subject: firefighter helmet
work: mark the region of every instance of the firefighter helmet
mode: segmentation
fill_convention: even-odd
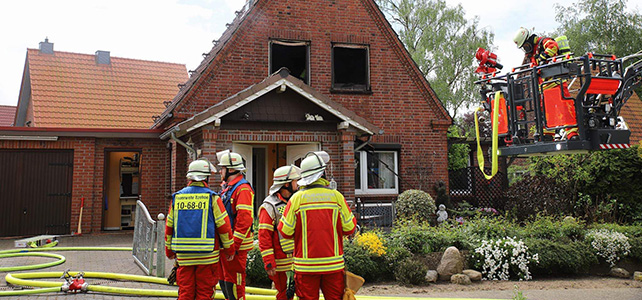
[[[518,48],[522,48],[527,39],[531,36],[531,33],[529,29],[522,27],[520,27],[515,36],[514,39],[513,39]]]
[[[270,188],[269,193],[271,195],[275,193],[284,185],[293,181],[301,178],[301,173],[300,168],[293,165],[283,166],[275,170],[274,175],[273,184]]]
[[[323,151],[317,151],[313,152],[309,152],[306,156],[301,163],[301,178],[297,183],[302,186],[308,185],[314,182],[320,178],[323,174],[323,172],[326,168],[327,164],[330,160],[330,157],[327,152]]]
[[[244,167],[243,159],[241,155],[237,153],[227,151],[227,152],[219,156],[219,164],[217,165],[225,167],[229,169],[233,169],[241,171],[245,170],[245,165]]]
[[[199,176],[210,176],[212,172],[216,172],[215,168],[207,159],[201,158],[190,163],[189,167],[188,168],[187,176],[190,177],[190,175]]]

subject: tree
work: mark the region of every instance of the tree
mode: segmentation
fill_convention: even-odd
[[[578,2],[566,7],[556,4],[555,8],[557,13],[556,20],[561,24],[557,30],[557,34],[564,34],[568,37],[571,50],[579,55],[589,52],[612,54],[621,57],[642,51],[642,16],[638,11],[627,7],[627,0],[579,0]],[[642,96],[642,87],[636,89],[637,96]]]
[[[619,57],[632,54],[642,50],[642,14],[627,7],[627,0],[579,0],[578,2],[566,7],[556,4],[555,8],[557,13],[556,20],[561,24],[557,33],[564,33],[568,38],[573,52],[579,54],[590,52],[613,54]]]
[[[478,47],[490,48],[494,36],[492,32],[479,27],[478,18],[467,20],[462,6],[449,7],[444,0],[376,0],[398,32],[400,39],[407,49],[415,62],[426,77],[437,95],[452,116],[456,116],[460,109],[465,108],[477,100],[477,89],[473,83],[476,78],[474,72],[476,67],[473,61],[475,52]]]

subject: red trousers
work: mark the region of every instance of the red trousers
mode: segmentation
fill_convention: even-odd
[[[298,272],[295,273],[295,280],[296,294],[300,300],[319,300],[319,288],[323,293],[325,300],[342,300],[345,287],[345,283],[344,270],[326,274],[302,273]]]
[[[269,277],[274,283],[275,287],[277,290],[276,300],[289,300],[293,298],[288,299],[286,294],[287,286],[287,272],[283,271],[285,272],[276,272],[276,276],[269,276]]]
[[[180,266],[177,270],[176,279],[179,288],[178,299],[181,300],[210,300],[214,293],[215,286],[218,280],[218,270],[219,266],[216,264],[211,264],[207,265]]]
[[[226,298],[230,300],[245,300],[245,286],[247,255],[247,251],[238,251],[232,261],[227,261],[224,257],[220,260],[222,268],[222,278],[225,283],[220,283],[222,289]]]

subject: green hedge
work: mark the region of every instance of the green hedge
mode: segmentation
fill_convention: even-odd
[[[587,272],[590,266],[598,263],[597,257],[593,252],[590,244],[578,241],[574,242],[559,242],[543,239],[529,239],[524,242],[531,253],[537,253],[539,257],[539,263],[531,266],[531,271],[533,275],[570,274],[579,274]]]

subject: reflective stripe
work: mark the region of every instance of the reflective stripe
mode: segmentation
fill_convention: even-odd
[[[246,236],[247,235],[240,232],[236,231],[234,233],[234,237],[237,238],[241,239],[245,239]]]
[[[263,223],[259,224],[259,230],[263,229],[267,230],[272,231],[274,230],[273,225],[274,224],[268,224]]]
[[[302,232],[302,238],[303,238],[302,242],[302,246],[303,258],[307,258],[308,256],[308,240],[307,221],[307,217],[305,212],[301,212],[301,216]]]
[[[332,231],[333,235],[334,247],[334,254],[335,256],[339,256],[339,246],[338,242],[341,241],[342,243],[342,239],[338,237],[337,232],[337,224],[338,214],[339,214],[338,210],[334,210],[333,212],[332,219],[332,225],[333,229]]]
[[[228,216],[226,211],[223,211],[215,220],[216,223],[219,223],[219,221],[223,220]]]
[[[300,258],[296,257],[294,258],[294,262],[298,264],[302,264],[315,265],[322,264],[339,263],[337,262],[343,263],[344,261],[343,256],[334,256],[336,257],[332,257],[310,258]]]
[[[262,257],[268,256],[269,255],[273,255],[274,253],[274,249],[270,248],[271,249],[266,249],[262,251],[261,252]]]
[[[253,207],[251,205],[241,204],[237,204],[236,207],[237,212],[239,210],[246,210],[253,211]]]
[[[292,253],[294,250],[294,241],[290,239],[280,239],[279,241],[283,252],[288,253]]]
[[[316,266],[298,265],[295,262],[294,266],[294,269],[298,272],[310,272],[308,273],[324,272],[335,271],[344,269],[344,265],[343,263],[334,265],[320,266]]]
[[[171,240],[170,248],[177,253],[184,252],[188,252],[207,253],[213,251],[216,243],[214,238],[216,225],[210,213],[211,209],[212,192],[208,189],[196,187],[188,187],[174,194],[172,209],[172,218],[174,225],[174,235]]]

